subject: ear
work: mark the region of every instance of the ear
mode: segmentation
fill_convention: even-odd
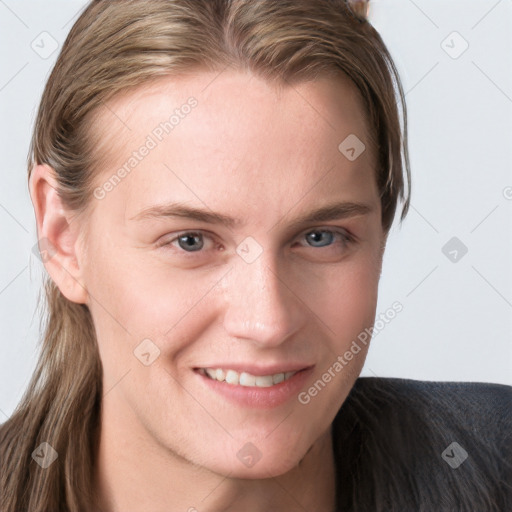
[[[57,183],[54,170],[47,165],[36,165],[33,169],[29,181],[29,189],[32,202],[35,211],[40,257],[48,273],[63,295],[69,300],[76,303],[86,303],[88,296],[85,286],[82,282],[82,270],[79,264],[80,259],[76,251],[79,251],[78,236],[80,232],[80,227],[77,220],[73,220],[72,212],[65,208],[57,192]]]

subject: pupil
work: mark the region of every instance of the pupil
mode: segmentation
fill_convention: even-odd
[[[183,249],[188,250],[196,251],[201,249],[203,245],[201,242],[199,245],[194,246],[194,243],[199,242],[201,241],[199,235],[191,236],[193,235],[185,235],[181,237],[180,236],[179,241],[180,245]]]
[[[323,232],[313,232],[309,234],[311,241],[315,244],[320,242],[321,246],[329,244],[332,240],[333,234],[322,231]],[[324,234],[328,234],[328,238],[326,240],[327,244],[322,244],[321,241],[322,237]]]

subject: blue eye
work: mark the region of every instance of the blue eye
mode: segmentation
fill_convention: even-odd
[[[172,241],[178,241],[179,247],[187,252],[193,252],[200,251],[204,246],[203,235],[199,233],[194,232],[186,233],[181,235]]]
[[[336,235],[340,237],[342,244],[348,244],[350,241],[350,237],[342,232],[327,230],[316,230],[308,232],[305,236],[309,244],[313,247],[319,248],[331,246],[335,240]]]
[[[158,243],[158,247],[166,247],[173,248],[179,252],[191,254],[196,252],[199,257],[201,252],[204,253],[208,248],[212,249],[216,244],[211,237],[198,231],[190,231],[180,233],[172,239],[164,239]],[[326,248],[340,248],[345,249],[353,240],[350,235],[342,231],[338,231],[325,229],[316,229],[303,234],[299,243],[303,247],[315,248],[319,249]],[[307,240],[307,247],[303,244],[302,240]]]
[[[323,247],[331,244],[334,238],[333,232],[327,231],[315,231],[307,234],[306,238],[310,244],[314,247]],[[323,237],[324,233],[328,235],[327,237]]]

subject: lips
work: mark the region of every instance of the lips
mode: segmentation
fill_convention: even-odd
[[[288,363],[265,365],[229,363],[212,363],[193,368],[208,393],[213,393],[239,406],[250,408],[270,409],[284,404],[294,400],[314,371],[314,365]]]
[[[233,369],[215,368],[200,368],[200,373],[215,381],[222,382],[236,386],[253,387],[257,387],[264,388],[273,386],[289,379],[296,374],[298,370],[294,371],[280,372],[264,375],[255,375],[245,371],[239,372]]]

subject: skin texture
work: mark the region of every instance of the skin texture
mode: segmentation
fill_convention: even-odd
[[[206,511],[333,510],[335,495],[330,424],[361,370],[368,349],[364,348],[305,406],[296,395],[273,408],[237,405],[209,388],[195,369],[229,364],[266,366],[292,364],[313,369],[300,391],[307,390],[343,354],[361,331],[373,325],[385,237],[381,225],[381,209],[375,177],[374,161],[360,98],[351,83],[342,75],[279,88],[247,72],[228,70],[220,74],[203,71],[176,78],[166,77],[117,98],[98,114],[94,126],[104,163],[95,183],[100,187],[143,145],[155,128],[193,95],[198,104],[102,199],[93,198],[87,215],[76,216],[60,204],[51,168],[37,165],[29,182],[41,238],[46,237],[56,247],[56,254],[46,262],[47,270],[67,299],[88,305],[94,321],[104,373],[101,432],[95,475],[99,502],[104,512],[191,510]],[[237,218],[233,226],[170,217],[132,219],[145,208],[174,201]],[[333,202],[365,203],[370,213],[294,226],[295,219]],[[352,162],[337,147],[351,133],[366,143],[366,150]],[[133,353],[145,338],[161,351],[152,364],[144,365]],[[236,252],[246,237],[253,237],[263,252],[250,264]],[[187,252],[177,237],[187,231],[199,232],[199,251]],[[261,458],[249,468],[236,454],[251,442]],[[347,244],[337,232],[353,237]]]

